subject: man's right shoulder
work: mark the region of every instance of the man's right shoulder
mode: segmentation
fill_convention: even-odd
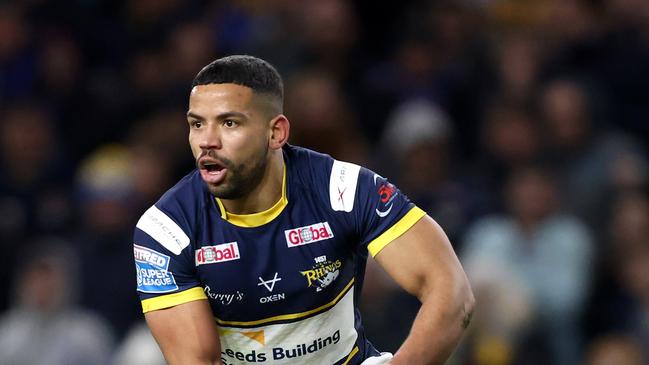
[[[204,205],[205,196],[200,176],[195,169],[183,178],[174,186],[162,195],[158,201],[144,212],[136,224],[136,228],[145,233],[174,254],[178,254],[191,243],[189,237],[199,218],[201,209]]]

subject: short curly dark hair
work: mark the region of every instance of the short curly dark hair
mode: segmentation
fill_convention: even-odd
[[[283,82],[279,73],[271,64],[264,60],[250,55],[233,55],[220,58],[215,60],[206,66],[197,74],[192,83],[192,88],[199,85],[231,83],[249,87],[256,93],[265,94],[269,94],[278,99],[279,103],[283,103]]]

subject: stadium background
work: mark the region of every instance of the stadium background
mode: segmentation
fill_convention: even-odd
[[[0,364],[155,364],[154,351],[142,330],[131,253],[131,233],[137,217],[179,178],[193,167],[184,115],[191,78],[209,60],[231,53],[254,54],[274,63],[286,79],[286,114],[292,122],[292,143],[328,152],[338,159],[361,163],[388,177],[445,228],[471,279],[478,302],[474,322],[452,364],[647,364],[649,343],[649,213],[647,140],[649,133],[649,2],[642,0],[533,0],[347,1],[342,0],[196,1],[165,0],[77,1],[23,0],[0,3]],[[418,302],[404,294],[374,265],[370,265],[362,308],[370,338],[384,350],[395,350],[406,334]]]

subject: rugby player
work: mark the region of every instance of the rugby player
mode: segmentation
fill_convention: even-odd
[[[170,365],[220,364],[390,364],[394,365],[443,364],[453,351],[470,320],[474,301],[468,280],[442,228],[384,178],[363,167],[337,160],[327,155],[288,144],[290,124],[283,112],[283,83],[275,67],[257,57],[236,55],[218,59],[203,68],[193,80],[187,115],[190,146],[197,166],[142,215],[134,232],[134,251],[139,293],[146,320],[166,359]],[[394,355],[378,351],[365,336],[358,306],[368,252],[398,284],[422,302],[408,337]]]

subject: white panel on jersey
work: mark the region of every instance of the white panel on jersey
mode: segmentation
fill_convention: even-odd
[[[352,212],[355,198],[355,194],[360,170],[360,166],[352,163],[335,160],[331,171],[329,187],[331,207],[336,211]]]
[[[289,323],[280,323],[251,328],[219,327],[221,350],[221,356],[225,363],[241,363],[236,360],[244,360],[248,363],[256,362],[275,365],[333,364],[349,354],[354,348],[358,336],[354,326],[353,286],[336,305],[329,310],[314,316]]]
[[[142,230],[174,254],[179,255],[184,248],[188,246],[190,242],[189,238],[181,228],[168,216],[156,207],[152,206],[145,212],[137,223],[136,227]]]

